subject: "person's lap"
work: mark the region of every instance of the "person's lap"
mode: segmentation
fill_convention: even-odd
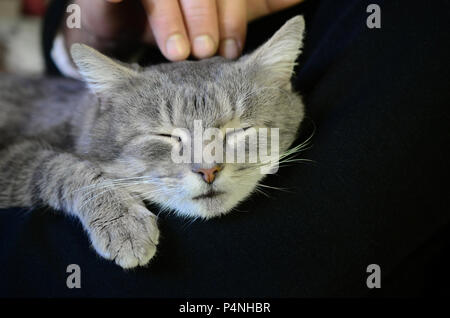
[[[306,296],[359,295],[367,293],[366,266],[373,263],[380,264],[384,278],[401,268],[405,259],[447,225],[449,201],[445,183],[448,155],[442,150],[450,144],[446,123],[450,113],[445,107],[450,100],[444,76],[449,67],[444,63],[450,52],[445,45],[445,9],[443,4],[409,3],[406,9],[392,2],[379,2],[382,10],[382,28],[371,30],[365,24],[367,1],[349,1],[340,8],[335,0],[311,3],[253,24],[249,29],[249,48],[268,37],[290,15],[307,10],[307,33],[305,51],[297,72],[296,86],[305,96],[308,118],[298,142],[303,141],[311,132],[311,122],[315,123],[314,147],[299,156],[314,160],[314,164],[303,163],[281,168],[277,175],[269,176],[264,183],[274,187],[286,187],[289,191],[265,190],[271,197],[255,194],[230,215],[214,220],[192,222],[170,215],[160,215],[162,238],[158,253],[149,267],[126,272],[112,263],[101,259],[89,247],[89,243],[78,222],[48,211],[44,208],[26,212],[15,209],[0,212],[1,250],[0,295],[5,296],[179,296],[218,296]],[[69,264],[79,264],[82,272],[82,289],[66,288],[66,269]]]

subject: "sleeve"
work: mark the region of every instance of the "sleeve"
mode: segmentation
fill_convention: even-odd
[[[47,9],[44,19],[42,29],[42,45],[45,62],[46,69],[46,73],[52,75],[62,75],[60,68],[56,64],[52,56],[52,52],[55,43],[58,43],[57,39],[58,31],[63,19],[68,1],[66,0],[52,0]]]

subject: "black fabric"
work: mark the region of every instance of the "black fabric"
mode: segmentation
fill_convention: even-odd
[[[63,19],[66,9],[68,1],[66,0],[56,0],[50,2],[49,6],[46,11],[44,22],[42,25],[42,39],[41,37],[44,59],[46,67],[46,73],[50,75],[61,75],[61,73],[56,66],[53,61],[51,57],[51,52],[53,45],[54,38],[55,38]]]
[[[288,192],[270,190],[270,198],[257,194],[238,207],[238,211],[219,219],[193,222],[161,214],[160,225],[162,237],[157,256],[148,267],[126,272],[114,264],[96,256],[78,222],[48,209],[25,210],[13,209],[0,211],[0,296],[89,296],[212,297],[271,296],[276,297],[374,295],[418,295],[445,294],[449,281],[447,276],[450,228],[448,176],[450,100],[449,81],[449,1],[376,1],[382,9],[382,29],[367,29],[366,24],[366,6],[374,1],[356,1],[308,0],[305,4],[253,23],[249,28],[248,50],[261,43],[289,17],[300,12],[306,15],[307,33],[304,51],[293,85],[305,95],[308,116],[298,142],[309,136],[315,124],[314,146],[302,156],[315,160],[317,164],[303,164],[282,168],[277,175],[268,177],[264,184],[292,189]],[[369,291],[366,286],[367,265],[380,264],[382,272],[382,289]],[[73,263],[81,266],[82,289],[66,288],[66,267]]]

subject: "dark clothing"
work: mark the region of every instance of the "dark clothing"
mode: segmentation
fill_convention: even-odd
[[[276,297],[374,295],[420,295],[445,293],[450,279],[447,274],[450,230],[449,178],[450,114],[449,20],[450,1],[375,1],[381,8],[381,29],[369,29],[366,24],[368,1],[309,0],[299,6],[252,23],[249,27],[247,50],[252,49],[263,42],[291,16],[301,13],[305,15],[307,32],[304,51],[293,84],[305,97],[307,116],[298,142],[304,140],[311,133],[312,121],[316,127],[312,148],[301,156],[314,160],[317,164],[300,164],[283,168],[277,174],[267,178],[265,184],[291,189],[291,192],[270,190],[270,198],[256,194],[238,207],[238,211],[217,220],[191,222],[165,214],[160,217],[161,240],[157,255],[148,267],[125,272],[113,263],[99,258],[89,246],[88,239],[78,222],[46,209],[38,209],[27,213],[17,209],[0,211],[0,296],[66,296],[217,297],[272,296]],[[382,272],[381,290],[369,290],[366,285],[368,264],[379,264]],[[68,264],[80,264],[82,276],[82,289],[68,289],[66,285]],[[44,36],[52,36],[54,29],[47,27]]]
[[[64,0],[55,0],[50,3],[45,15],[44,22],[42,28],[42,44],[45,64],[47,73],[51,75],[62,75],[58,69],[51,58],[51,55],[50,55],[53,44],[54,39],[61,25],[64,21],[63,20],[67,5],[68,1]]]

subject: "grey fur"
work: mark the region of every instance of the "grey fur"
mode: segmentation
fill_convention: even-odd
[[[295,17],[289,21],[264,45],[253,53],[236,61],[229,61],[220,57],[194,62],[189,61],[157,65],[142,69],[118,63],[83,45],[73,45],[72,55],[88,85],[89,89],[82,83],[71,79],[25,78],[2,74],[0,85],[0,208],[19,206],[27,207],[42,203],[79,218],[87,232],[96,251],[105,258],[112,259],[124,269],[147,264],[155,253],[159,234],[155,216],[144,207],[143,200],[150,200],[160,205],[162,209],[170,209],[187,216],[208,218],[226,213],[253,192],[262,177],[258,165],[225,163],[215,182],[209,185],[193,172],[191,164],[175,164],[171,159],[172,140],[159,134],[170,134],[173,128],[185,128],[192,131],[194,119],[202,119],[204,127],[224,127],[231,122],[245,123],[257,127],[275,127],[280,129],[280,151],[286,151],[295,138],[299,126],[303,118],[303,106],[300,96],[291,90],[290,81],[294,64],[300,52],[304,28],[303,17]],[[193,198],[212,189],[225,193],[218,197],[198,200]]]

